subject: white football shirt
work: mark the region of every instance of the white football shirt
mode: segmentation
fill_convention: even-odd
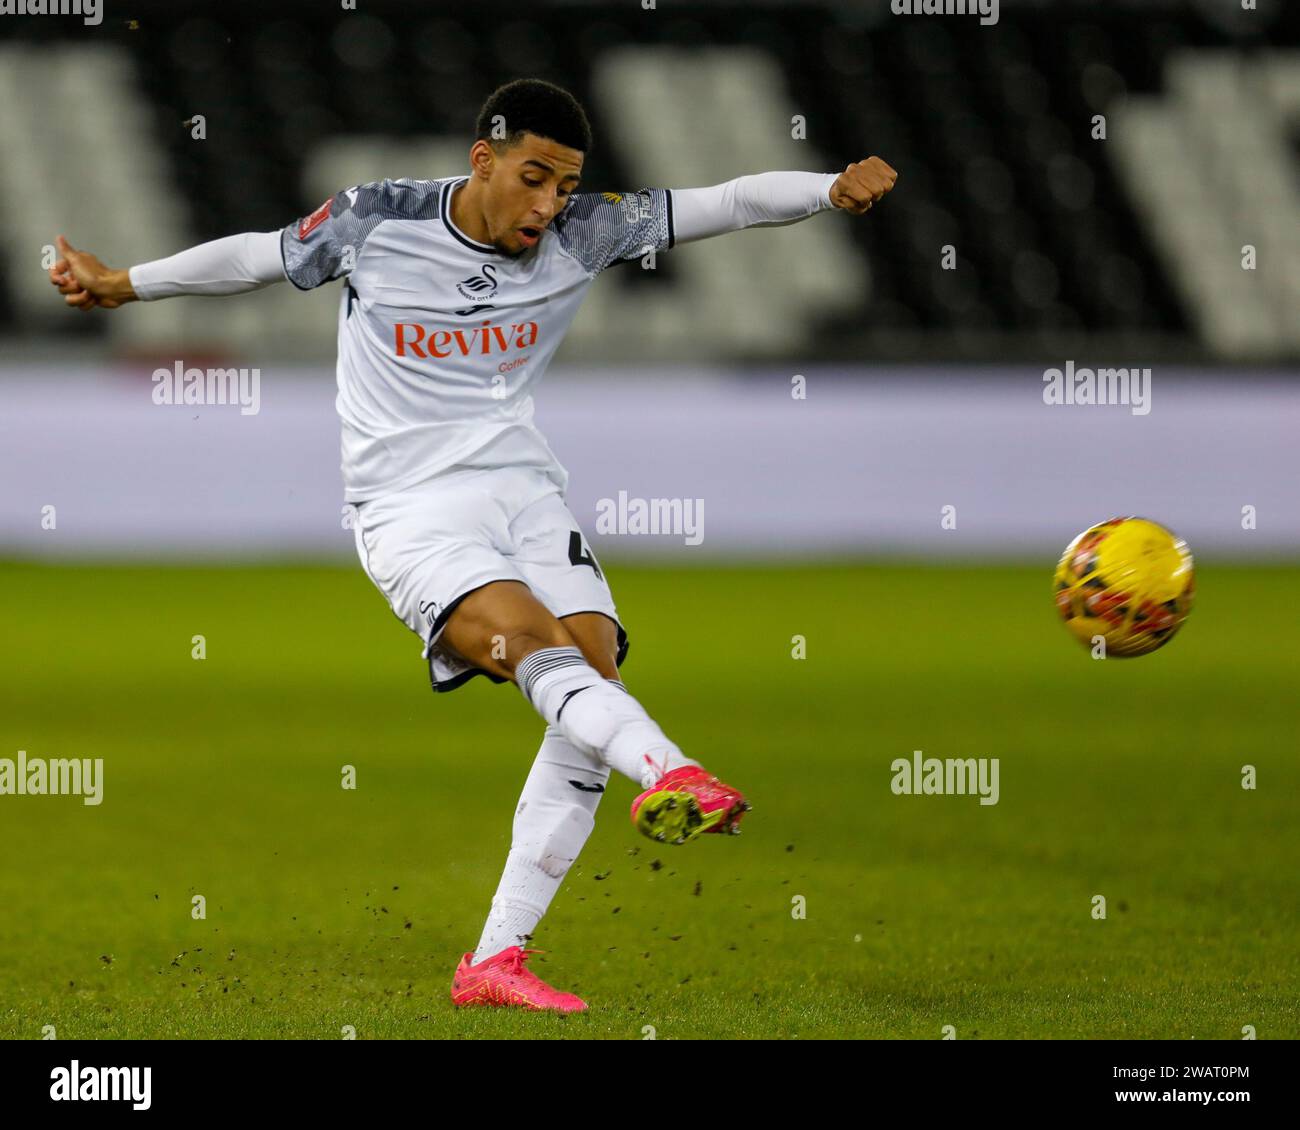
[[[342,466],[346,501],[361,502],[420,482],[454,466],[534,466],[546,472],[563,492],[569,478],[533,421],[533,389],[541,379],[590,286],[600,272],[617,261],[671,248],[674,242],[671,189],[644,189],[629,193],[576,193],[544,231],[538,244],[514,259],[466,236],[450,220],[450,195],[468,176],[432,180],[385,180],[346,189],[279,234],[286,277],[304,290],[344,276],[338,322],[337,407],[342,422]]]

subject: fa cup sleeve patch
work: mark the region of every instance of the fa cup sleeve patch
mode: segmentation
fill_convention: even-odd
[[[300,241],[305,240],[307,236],[329,217],[334,199],[332,195],[312,213],[301,221],[298,228],[297,235]]]

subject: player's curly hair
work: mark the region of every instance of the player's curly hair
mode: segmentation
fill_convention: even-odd
[[[569,92],[552,83],[536,79],[518,79],[501,86],[491,93],[480,110],[476,125],[476,139],[485,140],[499,152],[509,149],[519,142],[526,132],[548,138],[560,144],[587,153],[592,147],[591,127],[582,106]],[[502,124],[506,134],[502,137],[500,128],[493,128]]]

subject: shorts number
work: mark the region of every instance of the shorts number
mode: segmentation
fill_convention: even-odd
[[[572,565],[589,565],[593,570],[597,578],[603,580],[603,575],[597,562],[589,550],[585,550],[582,537],[579,531],[571,531],[569,546],[569,557]]]

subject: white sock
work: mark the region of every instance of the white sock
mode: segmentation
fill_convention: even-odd
[[[577,647],[542,648],[527,655],[516,667],[515,679],[524,695],[548,723],[561,731],[575,746],[628,777],[642,788],[649,788],[664,774],[683,765],[698,765],[669,740],[636,699],[616,680],[607,680],[588,664]]]
[[[609,768],[579,749],[554,728],[548,727],[523,789],[514,817],[512,846],[473,960],[474,965],[513,945],[525,946],[594,826],[594,815],[609,776]]]

